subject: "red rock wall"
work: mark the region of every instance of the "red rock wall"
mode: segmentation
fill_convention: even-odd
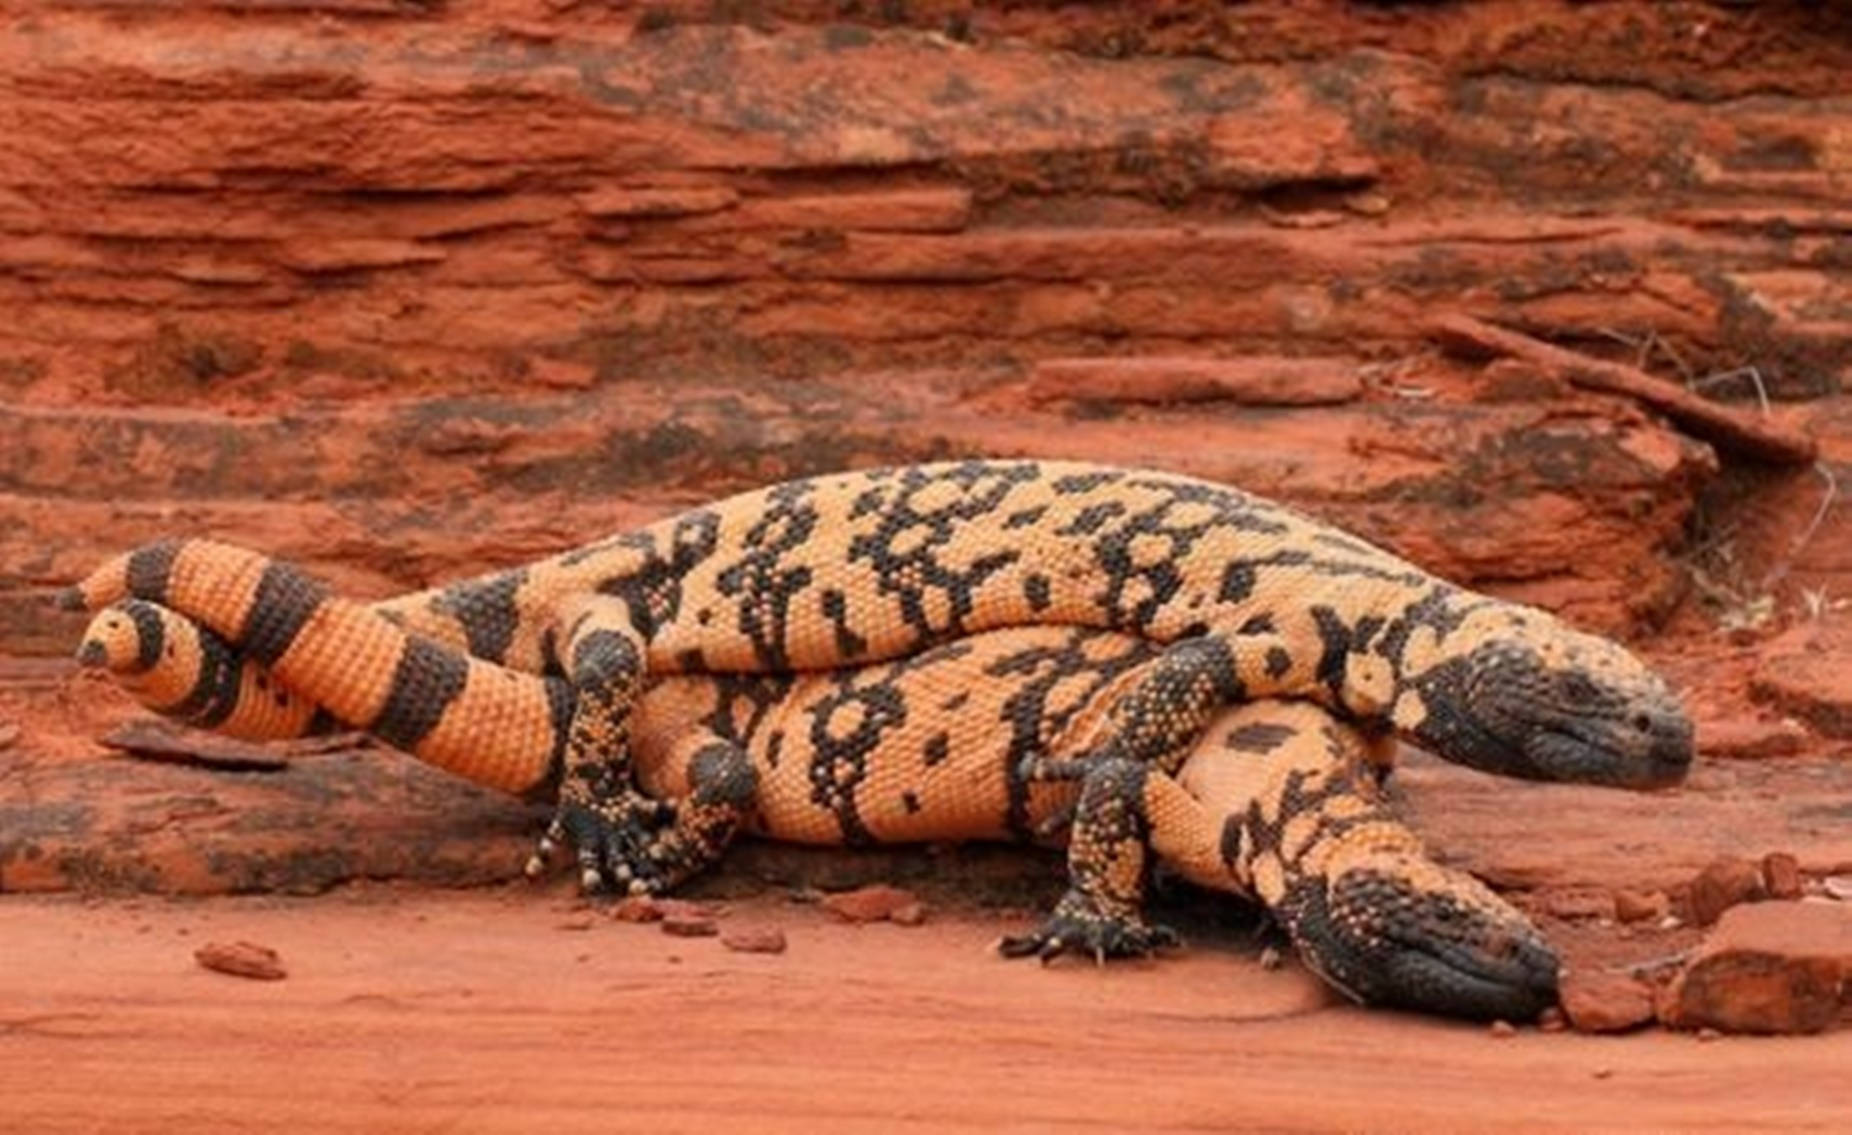
[[[1420,333],[1427,315],[1458,309],[1679,378],[1753,365],[1777,399],[1837,391],[1852,338],[1852,18],[1830,5],[1517,1],[1417,4],[578,3],[537,0],[83,0],[0,3],[0,631],[13,651],[63,651],[71,634],[39,601],[106,552],[170,531],[210,531],[300,558],[343,583],[376,594],[545,552],[702,496],[777,477],[852,464],[977,453],[1057,454],[1172,466],[1284,496],[1460,578],[1616,629],[1659,617],[1681,596],[1685,529],[1717,455],[1636,408],[1507,362],[1480,369],[1440,357]],[[1230,373],[1073,363],[1130,356],[1255,359]]]

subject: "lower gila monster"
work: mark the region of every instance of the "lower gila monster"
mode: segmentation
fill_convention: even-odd
[[[649,869],[628,857],[653,842],[661,805],[637,789],[631,762],[632,707],[650,676],[668,673],[788,673],[892,662],[984,630],[1051,625],[1118,630],[1166,647],[1115,700],[1108,726],[1092,749],[1063,762],[1025,755],[1035,779],[1077,778],[1102,762],[1125,759],[1173,772],[1222,707],[1264,697],[1308,698],[1370,735],[1393,733],[1447,759],[1505,775],[1638,786],[1669,785],[1685,776],[1693,751],[1691,723],[1667,685],[1620,645],[1573,630],[1548,613],[1461,589],[1355,537],[1235,488],[1165,473],[1058,461],[971,460],[815,476],[741,494],[526,565],[362,609],[256,553],[207,541],[158,542],[111,560],[65,594],[65,605],[94,611],[127,596],[158,603],[204,625],[329,711],[406,749],[459,744],[457,700],[481,699],[508,669],[564,678],[567,694],[528,709],[536,735],[558,741],[561,785],[542,851],[570,840],[588,890]]]
[[[1308,702],[1260,701],[1223,710],[1194,745],[1175,778],[1148,764],[1119,758],[1101,762],[1082,781],[1029,782],[1020,766],[1023,753],[1084,751],[1108,725],[1112,699],[1159,657],[1159,646],[1127,635],[1079,628],[1036,627],[978,634],[892,663],[804,674],[665,677],[652,682],[636,705],[631,736],[639,781],[664,808],[658,846],[634,858],[677,866],[640,889],[661,889],[714,859],[741,826],[779,840],[830,845],[985,839],[1031,840],[1071,811],[1070,888],[1040,928],[1002,943],[1005,954],[1139,954],[1176,941],[1169,929],[1146,922],[1142,909],[1151,852],[1191,882],[1263,900],[1310,968],[1359,1002],[1473,1017],[1527,1019],[1554,1001],[1557,961],[1533,925],[1471,876],[1437,865],[1374,795],[1363,736]],[[106,670],[149,708],[251,740],[296,736],[337,722],[212,633],[161,607],[132,599],[106,608],[92,621],[79,656]],[[557,771],[555,745],[520,719],[485,703],[465,746],[413,751],[466,777],[508,790],[540,792]],[[505,689],[557,680],[504,672],[495,685]]]

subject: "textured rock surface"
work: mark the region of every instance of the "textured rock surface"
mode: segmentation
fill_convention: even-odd
[[[1796,627],[1768,645],[1753,681],[1755,695],[1833,737],[1852,739],[1852,615],[1835,612],[1825,618]]]
[[[968,452],[1079,454],[1180,466],[1285,496],[1457,576],[1615,630],[1658,621],[1680,593],[1676,558],[1713,457],[1634,405],[1436,356],[1420,331],[1431,314],[1456,309],[1685,381],[1748,365],[1779,396],[1835,389],[1848,360],[1847,232],[1843,14],[1770,5],[1518,2],[1395,6],[1178,1],[1161,5],[759,4],[178,0],[156,6],[0,3],[0,404],[0,594],[0,630],[14,651],[59,653],[71,628],[44,618],[38,600],[107,550],[177,528],[205,529],[298,556],[342,583],[380,593],[519,559],[741,484],[815,468]],[[1783,556],[1778,586],[1852,581],[1838,507],[1795,557],[1778,530],[1736,551]],[[1806,508],[1804,473],[1754,486]],[[1741,375],[1701,389],[1740,402],[1754,392]],[[1330,363],[1255,374],[1244,358]]]
[[[1852,905],[1829,901],[1761,903],[1729,910],[1698,952],[1660,996],[1659,1017],[1669,1025],[1682,1028],[1710,1027],[1729,1032],[1810,1033],[1829,1028],[1852,1008],[1844,996],[1852,973]]]

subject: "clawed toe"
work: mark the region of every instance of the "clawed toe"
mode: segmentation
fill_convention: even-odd
[[[1054,913],[1029,934],[1008,936],[999,941],[997,948],[1005,958],[1036,957],[1045,964],[1065,954],[1090,955],[1099,965],[1110,959],[1149,956],[1159,950],[1181,946],[1180,936],[1168,926],[1146,922],[1136,911],[1108,911],[1092,900],[1071,891],[1058,905]]]
[[[677,817],[675,804],[631,793],[593,805],[563,800],[524,869],[529,878],[539,878],[561,845],[571,845],[579,868],[581,888],[586,893],[646,894],[661,891],[673,883],[674,841],[668,837]]]

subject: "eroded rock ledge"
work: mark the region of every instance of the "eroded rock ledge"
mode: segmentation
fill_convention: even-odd
[[[12,651],[62,652],[71,628],[46,619],[39,600],[109,550],[180,529],[271,547],[372,595],[535,555],[743,484],[815,469],[965,453],[1076,455],[1173,465],[1290,499],[1472,584],[1549,604],[1606,630],[1653,622],[1677,596],[1677,554],[1714,457],[1632,403],[1573,390],[1531,367],[1440,359],[1422,334],[1437,314],[1461,312],[1743,401],[1757,378],[1777,400],[1836,390],[1848,361],[1845,44],[1839,16],[1798,6],[1494,1],[1470,5],[1283,4],[1133,6],[774,3],[543,4],[509,0],[177,0],[157,5],[0,3],[0,429],[0,627]]]

